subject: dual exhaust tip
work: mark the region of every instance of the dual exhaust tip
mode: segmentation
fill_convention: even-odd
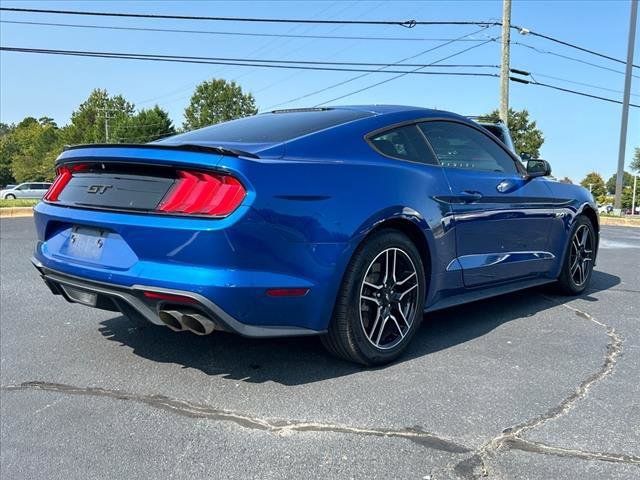
[[[159,319],[170,329],[177,332],[188,331],[198,335],[207,335],[211,333],[215,330],[215,325],[213,321],[199,312],[191,310],[180,311],[176,310],[159,310]]]

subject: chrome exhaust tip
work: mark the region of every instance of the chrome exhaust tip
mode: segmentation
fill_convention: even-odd
[[[184,328],[198,335],[207,335],[212,333],[215,329],[215,324],[207,317],[197,312],[183,312],[180,322]]]
[[[160,310],[158,315],[163,324],[172,330],[177,332],[184,331],[187,329],[181,322],[182,314],[181,312],[174,310]]]

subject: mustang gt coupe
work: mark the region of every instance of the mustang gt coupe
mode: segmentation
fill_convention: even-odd
[[[590,193],[581,187],[553,181],[547,161],[530,159],[525,166],[517,155],[483,127],[457,114],[415,107],[374,105],[281,110],[226,122],[141,145],[84,145],[67,148],[57,160],[57,178],[35,210],[38,241],[33,262],[51,291],[72,302],[121,313],[132,320],[204,335],[220,330],[251,337],[318,335],[331,354],[366,365],[384,364],[398,357],[415,335],[424,313],[554,281],[567,294],[581,294],[589,284],[598,248],[599,226],[597,207]]]

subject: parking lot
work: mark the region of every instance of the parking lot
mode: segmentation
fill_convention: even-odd
[[[533,289],[428,315],[407,355],[391,366],[369,370],[328,357],[316,339],[250,340],[222,333],[203,338],[158,327],[135,329],[122,316],[67,303],[51,295],[28,260],[36,242],[31,218],[1,220],[1,477],[6,478],[89,479],[98,478],[376,478],[438,479],[461,478],[639,478],[640,468],[640,228],[603,227],[599,261],[588,293],[578,298],[559,297],[547,288]]]

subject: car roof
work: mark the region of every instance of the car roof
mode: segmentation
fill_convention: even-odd
[[[422,113],[426,116],[439,116],[443,114],[450,114],[451,112],[440,110],[414,106],[387,104],[366,104],[362,105],[344,105],[321,107],[303,108],[281,109],[265,112],[262,113],[282,113],[306,111],[317,110],[351,110],[371,113],[379,115],[408,112],[418,112]]]
[[[205,146],[215,145],[251,153],[261,156],[265,155],[280,156],[284,154],[284,144],[289,149],[293,143],[307,142],[314,138],[327,138],[327,134],[335,138],[361,138],[371,132],[407,122],[433,118],[454,120],[470,124],[474,122],[463,116],[445,111],[413,106],[399,105],[384,105],[368,104],[366,105],[349,105],[303,108],[282,109],[263,112],[255,116],[243,118],[168,137],[153,143],[153,145],[170,145],[191,144]],[[290,136],[281,135],[281,131],[287,130],[288,124],[284,121],[277,125],[272,125],[274,133],[272,135],[267,127],[257,130],[257,135],[249,135],[246,123],[251,118],[263,120],[267,118],[312,112],[316,112],[320,115],[326,114],[330,117],[338,111],[358,113],[355,115],[347,115],[343,121],[329,122],[304,132],[304,119],[299,119],[296,125],[301,128],[300,133],[290,132]],[[239,126],[237,122],[246,122]],[[311,154],[307,150],[305,154]]]

